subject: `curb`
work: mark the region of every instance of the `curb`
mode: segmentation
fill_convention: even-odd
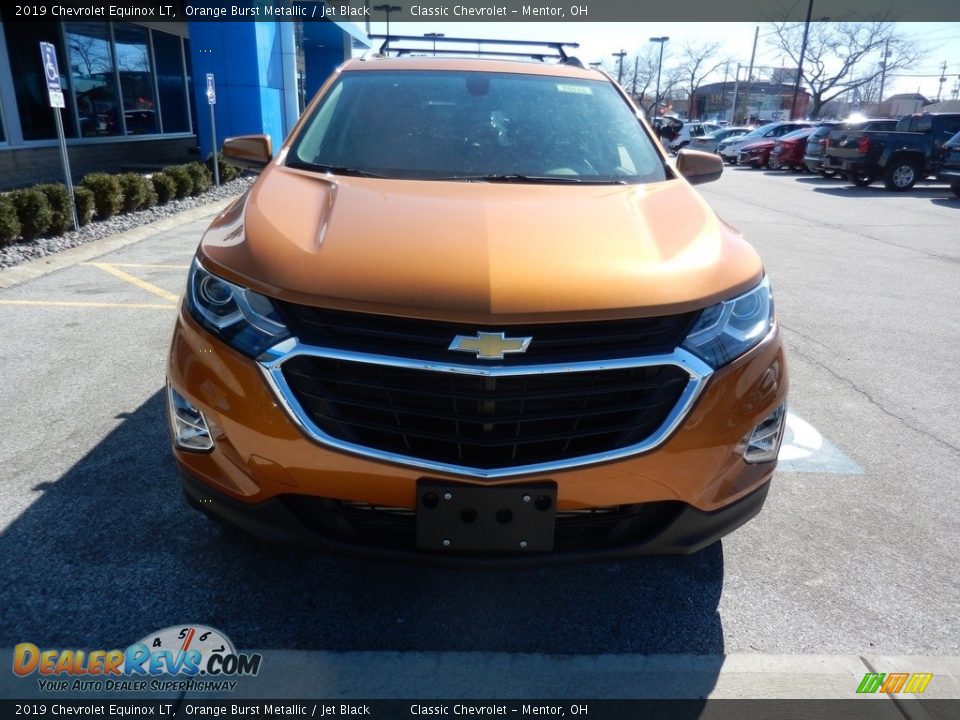
[[[156,220],[148,224],[136,228],[93,240],[78,246],[47,256],[27,261],[10,268],[0,269],[0,289],[12,287],[56,271],[103,255],[143,240],[175,227],[217,214],[239,196],[239,194],[223,200],[218,200]]]

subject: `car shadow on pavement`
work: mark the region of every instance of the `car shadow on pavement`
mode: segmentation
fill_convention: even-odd
[[[158,391],[59,479],[34,489],[39,496],[0,536],[0,648],[27,641],[49,647],[125,647],[159,628],[197,622],[223,630],[241,648],[336,650],[500,651],[560,654],[681,653],[721,656],[725,647],[718,609],[723,580],[723,558],[720,543],[689,557],[663,557],[519,571],[466,571],[359,561],[306,552],[270,549],[211,522],[183,501],[169,449],[162,391]]]
[[[934,198],[943,196],[945,189],[937,187],[915,187],[905,192],[888,191],[879,180],[877,183],[867,187],[860,187],[850,184],[831,187],[815,187],[814,192],[844,197],[902,198],[909,197]]]
[[[941,197],[935,198],[931,200],[932,203],[940,206],[957,209],[960,209],[960,199],[951,195],[945,198]],[[948,189],[948,195],[950,192]]]

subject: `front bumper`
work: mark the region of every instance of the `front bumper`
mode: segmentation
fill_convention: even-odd
[[[213,489],[181,468],[181,481],[186,499],[195,508],[217,520],[242,530],[271,545],[311,549],[355,557],[457,567],[465,566],[489,569],[567,564],[581,562],[622,559],[636,556],[662,554],[692,554],[712,544],[756,516],[763,507],[769,488],[768,480],[744,497],[716,511],[706,513],[688,505],[652,509],[657,519],[643,527],[611,530],[610,535],[620,534],[606,543],[574,549],[560,549],[545,553],[511,554],[477,553],[450,553],[416,550],[413,514],[404,520],[394,517],[377,532],[371,532],[370,519],[356,519],[357,514],[375,512],[371,510],[357,510],[331,499],[315,499],[309,518],[292,508],[296,499],[280,496],[252,505],[237,501]]]
[[[547,558],[617,557],[630,554],[692,552],[712,542],[752,517],[759,510],[776,462],[749,464],[742,459],[745,441],[753,429],[786,400],[787,373],[778,326],[752,351],[712,374],[692,406],[669,436],[652,450],[604,462],[506,478],[467,478],[457,474],[432,471],[331,448],[310,439],[282,408],[257,363],[218,342],[182,313],[175,328],[168,368],[169,384],[205,415],[215,446],[208,453],[173,449],[188,494],[204,512],[220,516],[268,540],[389,556],[414,554],[400,542],[391,547],[370,547],[349,534],[330,534],[322,520],[324,502],[362,504],[383,508],[414,508],[418,481],[426,477],[487,487],[546,481],[557,484],[557,512],[647,506],[657,511],[656,522],[626,539],[611,536],[585,550],[556,551],[549,555],[497,558],[505,563],[542,562]],[[315,514],[304,521],[304,504]],[[755,500],[737,505],[750,495]]]

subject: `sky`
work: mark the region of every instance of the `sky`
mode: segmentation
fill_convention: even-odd
[[[578,22],[544,23],[469,22],[405,23],[393,22],[390,29],[392,34],[422,35],[429,32],[439,32],[451,37],[510,38],[528,40],[554,40],[578,42],[582,46],[573,52],[584,62],[605,61],[608,68],[614,68],[616,61],[611,54],[623,50],[632,56],[654,36],[670,36],[664,48],[664,66],[669,65],[671,51],[686,42],[697,44],[718,41],[724,43],[720,54],[732,60],[731,79],[737,63],[749,64],[755,30],[759,25],[760,33],[755,64],[780,67],[783,54],[770,45],[770,25],[744,22],[718,23],[620,23]],[[960,74],[960,23],[896,23],[898,31],[914,38],[926,52],[927,58],[915,68],[899,72],[895,78],[888,77],[885,96],[897,93],[919,92],[930,99],[937,97],[943,61],[947,62],[947,82],[943,84],[942,99],[949,99]],[[371,32],[383,34],[386,29],[384,22],[371,21]],[[721,69],[710,81],[721,81],[724,73]]]

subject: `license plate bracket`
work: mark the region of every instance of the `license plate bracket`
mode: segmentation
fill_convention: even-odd
[[[416,528],[418,549],[455,552],[461,551],[486,552],[544,552],[553,550],[557,487],[552,481],[502,486],[481,486],[426,479],[420,479],[417,484]]]

